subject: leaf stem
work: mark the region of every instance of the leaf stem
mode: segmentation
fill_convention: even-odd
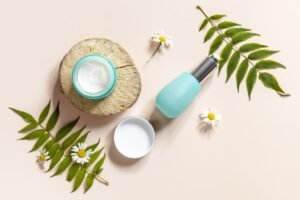
[[[149,63],[159,50],[162,44],[161,41],[158,46],[157,46],[155,50],[151,56],[146,62],[146,64]]]
[[[88,169],[86,169],[86,172],[89,174],[94,175],[96,180],[103,184],[107,186],[109,185],[109,182],[103,178],[92,172]]]
[[[55,138],[41,123],[38,123],[38,124],[40,127],[41,128],[48,134],[49,134],[49,135],[53,141]]]
[[[215,28],[216,32],[220,35],[223,35],[224,36],[224,40],[226,44],[232,44],[232,48],[234,51],[239,53],[243,58],[248,60],[249,64],[253,67],[255,66],[254,63],[249,60],[247,56],[240,52],[237,46],[236,45],[231,43],[231,41],[229,41],[227,36],[225,35],[223,31],[219,29],[217,25],[212,21],[202,8],[201,8],[198,4],[196,8],[201,11],[201,12],[205,17],[211,25],[211,26]],[[256,69],[257,72],[260,73],[260,71]]]

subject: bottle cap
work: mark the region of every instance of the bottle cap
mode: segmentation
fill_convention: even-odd
[[[218,61],[218,57],[215,55],[210,55],[193,70],[192,75],[200,82],[202,82],[213,70],[217,65]]]

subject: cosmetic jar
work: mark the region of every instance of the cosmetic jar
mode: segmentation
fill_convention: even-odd
[[[138,116],[133,116],[126,118],[119,123],[116,128],[114,134],[114,143],[117,150],[125,157],[135,159],[140,158],[144,156],[150,152],[153,147],[155,140],[155,133],[154,129],[150,123],[150,122],[143,118]]]
[[[92,99],[97,100],[102,99],[108,96],[113,90],[116,83],[116,79],[117,79],[115,67],[111,61],[100,55],[94,54],[92,55],[88,55],[83,57],[76,62],[73,68],[72,75],[72,82],[73,86],[79,95],[87,99]]]

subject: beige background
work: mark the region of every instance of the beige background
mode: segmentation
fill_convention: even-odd
[[[299,104],[300,100],[299,35],[300,4],[298,0],[287,0],[283,1],[265,0],[239,1],[241,0],[214,1],[152,0],[110,1],[92,0],[83,1],[0,0],[0,80],[1,102],[0,110],[1,124],[0,160],[1,164],[0,177],[1,199],[123,199],[140,200],[161,199],[250,200],[283,199],[296,200],[300,199],[300,162],[299,158],[300,146]],[[255,88],[252,101],[248,102],[245,87],[238,95],[234,79],[228,84],[224,84],[224,74],[219,78],[215,76],[205,84],[205,88],[187,112],[158,131],[155,148],[146,158],[136,161],[129,161],[119,156],[111,145],[112,135],[115,124],[127,115],[141,115],[149,118],[154,107],[154,98],[160,88],[184,70],[190,70],[206,55],[208,46],[202,44],[203,33],[197,33],[197,28],[203,17],[194,7],[200,3],[209,14],[224,13],[232,20],[237,21],[263,35],[259,40],[281,51],[275,58],[287,65],[288,69],[275,71],[283,87],[293,95],[289,98],[280,98],[273,92],[264,88],[259,83]],[[80,40],[93,36],[106,37],[121,44],[131,54],[137,65],[142,77],[143,86],[141,95],[137,103],[128,112],[112,117],[95,117],[82,113],[73,107],[58,90],[56,84],[59,62],[72,45]],[[19,136],[16,132],[25,124],[7,109],[8,105],[21,108],[37,115],[50,98],[62,101],[62,121],[73,119],[78,115],[82,116],[81,124],[87,124],[93,131],[89,139],[90,143],[100,137],[109,155],[103,175],[111,183],[109,188],[97,183],[86,196],[79,191],[70,195],[71,185],[65,181],[65,175],[50,179],[50,174],[41,173],[35,164],[35,155],[26,153],[32,145],[30,142],[16,142]],[[148,39],[152,32],[162,29],[175,38],[175,43],[170,51],[166,51],[147,66],[141,66],[150,55]],[[201,109],[208,106],[217,107],[223,115],[223,120],[213,133],[205,133],[199,130],[197,117]]]

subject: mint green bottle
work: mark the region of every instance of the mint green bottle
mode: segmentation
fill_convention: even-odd
[[[201,90],[201,82],[205,80],[205,79],[213,70],[217,66],[218,60],[215,56],[211,55],[205,59],[192,73],[185,72],[180,75],[163,88],[159,93],[156,98],[156,106],[160,112],[169,118],[174,118],[178,117],[181,113],[185,111],[192,102],[196,96]]]

